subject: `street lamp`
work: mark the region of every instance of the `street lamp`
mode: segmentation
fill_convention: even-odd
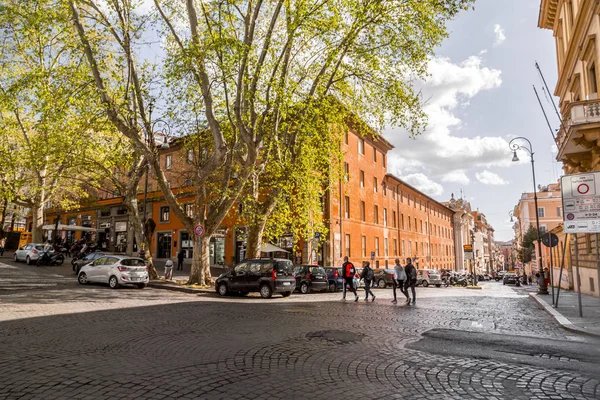
[[[538,266],[541,282],[538,281],[538,294],[549,294],[547,289],[544,271],[542,265],[542,248],[539,220],[538,204],[534,163],[534,154],[531,143],[526,137],[516,137],[509,142],[509,146],[513,153],[512,161],[515,162],[519,161],[517,154],[517,150],[523,150],[529,153],[531,160],[534,192],[534,199],[536,222],[538,249]],[[513,142],[517,141],[526,141],[529,146],[523,146]]]

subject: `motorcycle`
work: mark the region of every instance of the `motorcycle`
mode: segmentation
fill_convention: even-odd
[[[50,250],[45,250],[41,252],[41,253],[36,263],[37,266],[46,265],[62,265],[64,261],[64,254],[55,252],[51,253],[50,254]]]

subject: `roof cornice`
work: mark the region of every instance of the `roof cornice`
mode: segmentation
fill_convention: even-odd
[[[541,0],[540,9],[538,20],[538,27],[544,29],[548,29],[553,30],[558,8],[558,0]]]

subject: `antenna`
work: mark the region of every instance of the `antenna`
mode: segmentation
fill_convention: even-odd
[[[556,140],[556,136],[555,138],[554,132],[549,121],[546,113],[539,96],[537,91],[535,87],[535,85],[533,85],[533,89],[535,93],[537,99],[546,121],[549,129],[554,140],[555,142]]]
[[[558,111],[553,98],[552,97],[550,90],[549,90],[543,74],[536,60],[535,65],[547,91],[550,96],[551,102],[554,108],[556,114],[558,118],[562,125],[562,118]]]

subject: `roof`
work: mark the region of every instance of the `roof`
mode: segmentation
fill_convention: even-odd
[[[436,200],[425,194],[418,189],[402,180],[394,175],[390,173],[386,173],[386,177],[388,177],[397,181],[403,185],[419,193],[424,197],[428,199],[446,209],[454,214],[454,210],[453,210],[445,204]]]
[[[538,27],[544,29],[548,29],[553,30],[555,19],[557,15],[558,11],[558,0],[541,0],[538,21]]]

